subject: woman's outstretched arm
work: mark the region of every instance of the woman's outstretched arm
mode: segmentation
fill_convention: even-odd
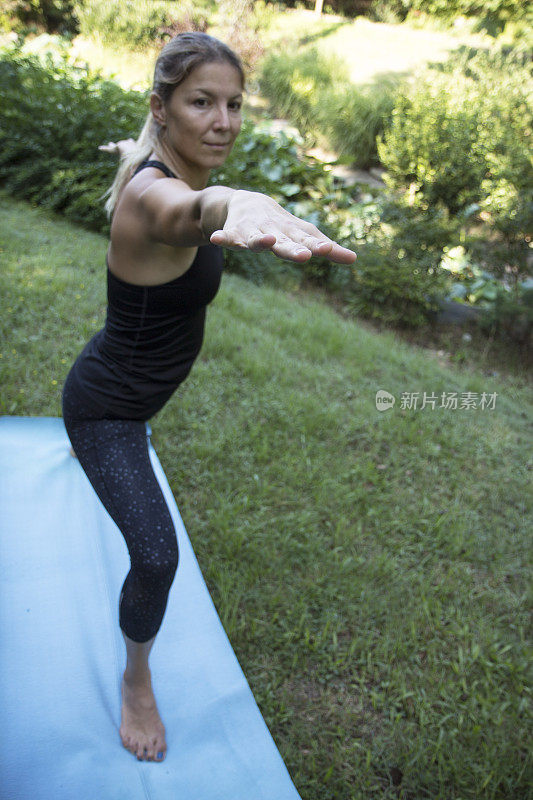
[[[145,220],[150,238],[177,247],[198,246],[210,241],[226,248],[237,250],[248,249],[254,252],[270,250],[278,257],[299,263],[307,261],[313,256],[325,257],[335,262],[347,264],[353,263],[357,256],[353,251],[343,247],[326,236],[314,225],[293,215],[265,194],[222,186],[214,186],[198,191],[192,190],[185,182],[178,179],[158,179],[139,194],[135,190],[135,179],[126,187],[125,194],[130,196],[130,202],[125,204],[131,212],[135,206]],[[100,146],[101,150],[126,154],[136,145],[133,139]]]
[[[192,190],[182,181],[174,179],[160,179],[152,183],[139,197],[139,207],[145,219],[151,238],[175,246],[196,246],[210,242],[235,250],[249,249],[254,252],[270,250],[280,258],[303,263],[313,256],[323,256],[335,262],[348,264],[355,262],[356,254],[325,236],[316,226],[291,214],[270,197],[261,193],[216,186],[197,191]],[[129,185],[133,191],[133,180]]]

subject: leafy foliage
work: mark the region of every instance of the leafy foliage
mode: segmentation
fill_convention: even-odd
[[[530,244],[533,225],[533,165],[531,157],[531,134],[533,130],[533,111],[531,91],[531,68],[520,50],[508,52],[500,48],[487,52],[459,54],[439,71],[431,70],[409,91],[399,95],[390,126],[378,144],[378,152],[387,171],[389,185],[421,211],[442,206],[460,222],[463,239],[493,273],[506,281],[501,290],[506,296],[505,302],[497,300],[503,310],[515,302],[515,313],[523,314],[527,296],[522,290],[523,279],[531,272]],[[496,302],[496,295],[477,299]],[[482,236],[486,241],[484,248],[479,242]]]
[[[391,80],[372,87],[362,88],[355,87],[349,80],[344,64],[337,58],[323,56],[315,47],[293,55],[289,53],[272,53],[262,62],[260,80],[262,92],[269,100],[275,113],[288,118],[311,139],[335,147],[341,155],[349,156],[357,166],[365,167],[377,163],[376,137],[384,131],[393,108],[397,83]]]
[[[360,240],[357,247],[358,259],[352,271],[356,289],[348,301],[357,313],[398,326],[415,326],[424,324],[437,309],[438,301],[446,292],[447,283],[446,274],[441,268],[440,260],[443,247],[455,230],[456,225],[453,219],[442,209],[431,210],[423,214],[395,197],[382,197],[373,203],[366,205],[361,214],[363,225],[359,232]]]
[[[531,10],[528,3],[521,0],[330,0],[324,6],[334,13],[350,17],[362,15],[385,22],[400,22],[411,16],[422,13],[431,16],[448,20],[461,16],[479,18],[482,25],[496,34],[508,21],[526,19]],[[293,7],[299,4],[294,0],[288,0],[278,4]]]
[[[409,11],[420,11],[437,17],[452,18],[459,16],[473,16],[480,17],[485,25],[489,25],[495,29],[502,28],[507,21],[523,19],[528,15],[528,4],[518,0],[469,0],[410,0],[409,4],[403,3],[409,6]]]
[[[301,154],[302,139],[297,133],[275,132],[270,125],[256,126],[246,120],[229,160],[211,179],[216,182],[269,194],[290,211],[310,221],[333,238],[357,250],[359,259],[353,267],[336,266],[325,259],[314,259],[299,267],[279,261],[272,254],[226,253],[226,267],[256,281],[270,280],[290,286],[307,281],[340,295],[357,313],[393,324],[415,326],[422,324],[435,306],[436,298],[445,291],[444,271],[440,264],[444,246],[452,245],[457,236],[460,222],[446,209],[426,202],[411,205],[408,198],[391,198],[388,202],[337,187],[327,169]],[[98,74],[69,64],[66,54],[48,55],[44,63],[15,49],[0,59],[0,180],[12,193],[46,206],[94,230],[107,233],[110,228],[103,209],[103,195],[113,179],[116,163],[97,149],[98,143],[137,136],[147,110],[147,93],[127,91]]]
[[[0,129],[0,179],[12,193],[44,205],[96,230],[104,232],[109,230],[101,197],[113,179],[114,167],[107,155],[97,150],[98,143],[137,135],[146,106],[146,96],[137,92],[129,92],[85,68],[74,67],[68,64],[66,57],[48,55],[45,66],[36,57],[24,56],[16,51],[0,61],[0,95],[3,123]]]
[[[80,32],[87,37],[98,35],[104,42],[142,48],[186,30],[196,30],[205,31],[207,27],[205,8],[201,4],[189,2],[179,3],[162,0],[92,0],[88,2],[76,2],[76,14],[79,21]]]
[[[0,12],[0,29],[13,29],[21,31],[33,28],[43,30],[49,33],[59,32],[65,35],[76,33],[78,29],[78,24],[74,9],[74,0],[3,0]]]

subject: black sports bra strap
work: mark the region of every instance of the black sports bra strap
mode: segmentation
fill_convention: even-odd
[[[157,168],[163,172],[167,177],[172,178],[178,178],[164,163],[156,160],[145,160],[138,166],[134,173],[135,176],[139,171],[145,168],[149,167],[153,167]]]

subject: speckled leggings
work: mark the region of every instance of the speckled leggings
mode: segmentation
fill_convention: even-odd
[[[126,636],[136,642],[146,642],[157,634],[165,612],[169,592],[178,564],[178,549],[176,533],[165,499],[150,462],[145,422],[136,420],[102,419],[91,407],[85,407],[68,379],[63,394],[63,418],[73,449],[98,496],[124,537],[129,551],[131,568],[124,581],[119,602],[119,623]]]

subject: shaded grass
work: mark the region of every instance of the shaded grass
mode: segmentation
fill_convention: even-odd
[[[303,294],[288,295],[226,274],[221,291],[209,311],[204,349],[190,376],[154,422],[153,440],[175,495],[213,600],[261,709],[304,800],[361,800],[365,798],[530,798],[531,759],[526,745],[531,736],[528,628],[530,607],[531,506],[530,501],[531,406],[527,383],[521,376],[491,377],[477,370],[443,366],[386,332],[377,334]],[[0,364],[3,414],[59,415],[61,383],[85,340],[102,325],[105,312],[105,240],[0,194],[3,315]],[[497,392],[495,410],[400,409],[401,392]],[[382,387],[398,398],[393,410],[379,414],[374,395]]]

